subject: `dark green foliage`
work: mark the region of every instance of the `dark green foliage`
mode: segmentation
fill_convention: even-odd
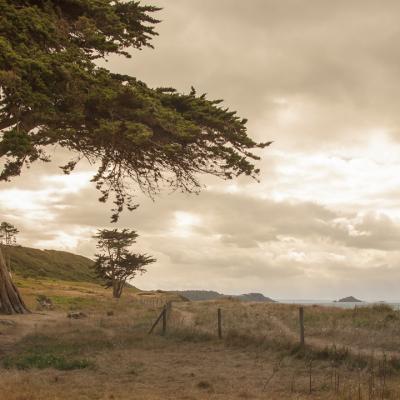
[[[65,173],[71,172],[82,156],[93,162],[100,162],[100,167],[93,179],[103,202],[114,194],[113,222],[125,205],[130,209],[137,207],[132,200],[132,184],[152,196],[163,186],[190,192],[200,189],[197,173],[208,173],[227,179],[244,174],[255,177],[259,173],[253,162],[259,158],[251,151],[269,144],[258,144],[247,136],[246,121],[220,105],[221,101],[210,101],[203,95],[198,97],[194,89],[188,94],[178,93],[172,89],[151,89],[135,78],[111,73],[106,69],[97,67],[93,60],[115,53],[128,56],[127,47],[139,49],[151,45],[150,41],[155,34],[154,27],[158,21],[151,16],[159,9],[149,6],[142,6],[138,1],[80,0],[0,0],[0,132],[0,153],[4,166],[0,174],[0,179],[5,180],[20,174],[22,167],[38,160],[49,161],[50,157],[45,152],[46,147],[56,144],[75,153],[76,157],[63,167]]]
[[[130,252],[128,248],[135,243],[138,235],[135,231],[127,229],[116,229],[110,230],[104,229],[98,231],[94,237],[98,240],[97,248],[101,250],[102,254],[96,254],[95,262],[93,267],[97,274],[105,283],[106,287],[113,287],[113,297],[119,298],[128,279],[133,279],[137,274],[146,272],[145,266],[157,261],[153,258],[145,254],[139,254]]]
[[[62,251],[48,250],[42,250],[17,246],[7,247],[7,254],[10,256],[12,272],[24,278],[43,278],[70,281],[77,281],[97,283],[102,282],[96,276],[92,269],[93,261],[85,257]]]

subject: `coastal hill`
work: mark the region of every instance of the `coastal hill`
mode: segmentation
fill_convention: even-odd
[[[362,300],[360,300],[352,296],[348,296],[348,297],[343,298],[337,301],[340,302],[352,302],[350,303],[357,302],[362,302]]]
[[[92,268],[94,261],[86,257],[63,251],[51,250],[43,250],[20,246],[3,246],[2,248],[5,258],[11,265],[12,274],[24,279],[28,279],[78,282],[99,284],[103,283],[96,276]],[[171,292],[191,301],[233,299],[248,302],[276,302],[270,298],[260,293],[252,293],[237,295],[226,295],[215,291],[199,290],[185,290]]]
[[[12,273],[24,278],[47,279],[82,282],[100,283],[100,280],[96,277],[92,267],[94,262],[90,259],[86,257],[63,251],[51,250],[42,250],[19,246],[3,246],[2,248],[6,261],[10,261]]]
[[[267,297],[260,293],[252,293],[237,295],[227,295],[219,293],[215,291],[199,290],[185,290],[183,291],[174,291],[174,293],[181,295],[188,299],[192,301],[197,301],[212,300],[228,298],[236,299],[241,301],[260,302],[276,302],[268,297]]]

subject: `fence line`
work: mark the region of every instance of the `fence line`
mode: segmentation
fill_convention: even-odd
[[[162,335],[165,335],[167,331],[167,322],[172,310],[172,301],[168,301],[163,303],[163,307],[160,313],[152,325],[148,333],[151,334],[160,321],[162,321]],[[305,347],[305,338],[304,315],[304,307],[300,305],[299,310],[299,340],[300,346]],[[217,312],[217,335],[219,339],[223,339],[222,328],[222,309],[218,307]]]

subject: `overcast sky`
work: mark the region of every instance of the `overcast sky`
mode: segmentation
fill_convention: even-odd
[[[275,144],[262,152],[260,184],[247,179],[225,182],[203,177],[205,188],[200,195],[164,194],[154,202],[139,195],[140,208],[132,213],[124,213],[119,225],[137,230],[141,237],[136,247],[155,256],[159,261],[133,283],[142,289],[212,289],[227,293],[260,292],[277,299],[334,299],[349,295],[368,300],[400,300],[400,114],[398,107],[400,72],[400,2],[383,0],[251,0],[153,0],[150,4],[161,5],[159,35],[154,42],[155,48],[133,53],[133,59],[114,57],[106,64],[111,70],[136,76],[153,87],[169,85],[187,93],[192,85],[211,99],[223,97],[226,105],[248,119],[249,135],[260,141],[273,140]],[[109,226],[110,205],[97,203],[98,194],[90,182],[93,170],[84,163],[71,176],[62,176],[58,168],[64,155],[54,150],[54,163],[34,166],[21,177],[0,185],[0,219],[14,223],[21,231],[19,243],[33,247],[66,250],[93,257],[96,243],[90,238],[97,228]]]

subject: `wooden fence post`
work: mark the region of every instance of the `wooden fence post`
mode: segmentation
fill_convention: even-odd
[[[172,310],[172,301],[168,301],[165,305],[167,313],[167,317],[168,319],[170,315]]]
[[[162,335],[164,335],[166,334],[167,326],[167,306],[164,306],[162,316],[163,314],[162,320],[163,324],[162,329]]]
[[[155,321],[149,331],[148,334],[151,334],[159,322],[161,318],[164,318],[165,311],[164,307],[160,314]]]
[[[219,339],[222,339],[222,312],[220,308],[218,308],[217,317],[218,315],[218,335]]]
[[[303,346],[305,345],[304,325],[304,308],[302,305],[299,309],[299,316],[300,334],[300,345]]]

